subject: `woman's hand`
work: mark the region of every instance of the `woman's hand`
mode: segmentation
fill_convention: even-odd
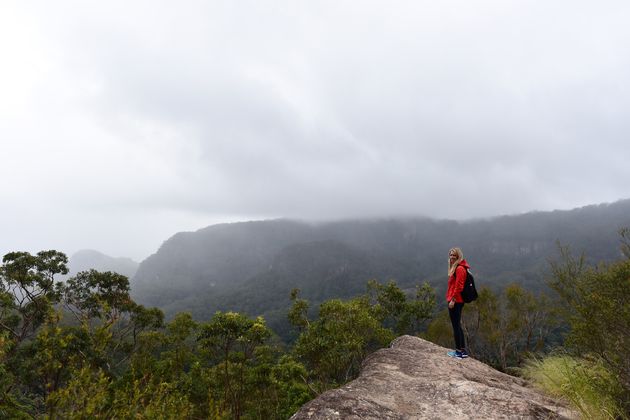
[[[455,305],[455,300],[453,299],[450,301],[449,301],[448,305],[449,309],[452,309]]]

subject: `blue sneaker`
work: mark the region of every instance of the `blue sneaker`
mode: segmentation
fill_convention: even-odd
[[[447,354],[450,357],[457,357],[457,355],[458,351],[448,351]]]
[[[456,353],[455,357],[462,359],[470,357],[469,356],[469,355],[465,349],[461,351],[456,351]]]

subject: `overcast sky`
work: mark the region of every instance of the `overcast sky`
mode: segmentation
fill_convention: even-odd
[[[84,247],[140,261],[157,250],[161,243],[176,232],[195,230],[219,222],[284,217],[310,219],[412,215],[464,219],[539,210],[566,209],[630,197],[630,1],[528,0],[288,1],[50,1],[0,0],[0,176],[1,182],[0,251],[58,249],[69,255]]]

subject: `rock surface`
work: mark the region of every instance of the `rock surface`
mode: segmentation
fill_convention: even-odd
[[[577,418],[577,415],[561,404],[544,396],[528,386],[526,381],[500,372],[472,358],[460,360],[447,356],[447,349],[416,337],[402,336],[393,341],[390,348],[382,349],[369,356],[364,363],[360,377],[338,389],[327,391],[301,408],[291,419],[468,419],[472,418],[487,419],[554,419]]]

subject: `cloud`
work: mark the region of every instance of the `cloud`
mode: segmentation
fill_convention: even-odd
[[[448,0],[444,2],[268,2],[186,1],[174,6],[169,2],[64,2],[4,2],[0,16],[1,46],[7,65],[0,69],[2,162],[0,174],[6,181],[4,231],[11,232],[0,245],[1,250],[24,246],[35,248],[57,241],[70,249],[93,248],[119,255],[145,256],[177,230],[196,229],[217,221],[272,217],[324,218],[403,215],[464,218],[578,206],[630,197],[627,141],[630,61],[626,46],[630,33],[624,20],[630,8],[625,2],[520,2]],[[27,229],[29,239],[17,239]]]

